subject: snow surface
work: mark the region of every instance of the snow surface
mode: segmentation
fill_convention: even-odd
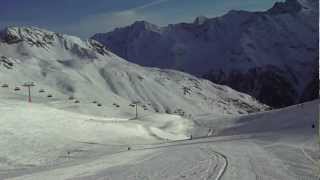
[[[127,148],[127,144],[144,143],[150,143],[163,140],[175,140],[187,138],[188,131],[192,126],[192,122],[176,115],[156,114],[143,114],[138,120],[130,120],[128,115],[128,118],[106,117],[98,117],[61,110],[42,104],[29,103],[16,100],[9,100],[1,99],[0,106],[1,111],[0,144],[0,170],[9,170],[13,168],[24,168],[42,165],[47,165],[65,160],[68,152],[72,152],[72,158],[75,156],[80,156],[88,151],[86,148],[92,144],[100,144],[107,147],[119,149]]]
[[[186,120],[167,117],[162,117],[175,124],[169,127],[167,123],[160,129],[153,131],[154,126],[148,130],[144,127],[154,124],[162,124],[154,119],[152,123],[144,124],[143,120],[130,122],[121,119],[113,118],[102,118],[93,122],[89,119],[95,117],[73,113],[57,109],[40,104],[30,104],[10,99],[2,101],[0,109],[6,120],[1,119],[1,143],[7,146],[1,145],[0,178],[11,179],[49,179],[116,179],[156,179],[241,179],[245,180],[258,179],[280,179],[284,180],[305,179],[317,179],[316,161],[320,159],[319,146],[316,142],[316,130],[311,128],[311,124],[318,120],[317,114],[318,112],[319,100],[305,104],[284,109],[225,119],[226,123],[222,125],[218,118],[213,115],[207,114],[195,118],[196,123],[190,123]],[[218,136],[208,136],[199,132],[206,133],[208,128],[219,129]],[[187,140],[186,130],[192,128],[194,132],[193,140]],[[176,137],[179,141],[158,140],[153,133],[162,138]],[[184,133],[179,125],[179,120],[184,126]],[[178,129],[176,135],[171,131],[176,127]],[[129,145],[131,150],[126,150]]]

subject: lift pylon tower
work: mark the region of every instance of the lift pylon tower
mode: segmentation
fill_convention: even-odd
[[[140,101],[133,101],[132,104],[134,104],[136,108],[136,114],[135,119],[138,119],[138,106],[140,103]]]
[[[31,104],[32,101],[31,96],[31,87],[35,86],[36,85],[32,82],[28,82],[23,85],[23,86],[28,88],[28,100]]]

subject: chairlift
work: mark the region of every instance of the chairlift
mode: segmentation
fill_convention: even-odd
[[[1,88],[2,86],[2,88],[6,88],[10,86],[7,84],[2,84]]]
[[[67,99],[72,100],[76,99],[72,96],[71,96]]]

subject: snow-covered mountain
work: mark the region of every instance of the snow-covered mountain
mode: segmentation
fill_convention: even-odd
[[[199,17],[192,23],[181,23],[160,27],[144,21],[137,22],[128,27],[118,28],[108,33],[95,34],[92,38],[100,42],[116,54],[132,62],[146,66],[181,70],[195,75],[204,77],[216,83],[225,84],[240,91],[250,94],[266,104],[276,107],[286,106],[318,97],[318,82],[314,83],[314,79],[318,77],[318,42],[319,38],[318,31],[318,14],[319,0],[287,0],[283,2],[278,2],[270,9],[264,12],[231,11],[221,17],[213,18]]]
[[[26,94],[21,84],[32,81],[36,84],[32,91],[35,101],[40,102],[54,101],[67,102],[74,98],[81,102],[67,103],[65,109],[70,109],[74,106],[85,106],[81,103],[93,104],[101,102],[102,108],[115,108],[110,113],[121,111],[127,112],[134,111],[133,107],[128,105],[134,101],[141,101],[140,105],[145,111],[174,113],[186,116],[210,112],[219,115],[248,113],[267,109],[268,107],[260,103],[250,96],[236,91],[228,87],[214,84],[209,81],[197,78],[188,74],[176,71],[142,67],[126,61],[110,52],[101,44],[93,40],[83,41],[79,38],[52,32],[34,27],[10,27],[0,32],[0,86],[6,85],[10,87],[1,87],[3,95],[9,98],[26,99]],[[80,108],[82,112],[91,113],[102,113],[103,109],[94,111],[84,108]],[[21,88],[14,91],[16,86]]]

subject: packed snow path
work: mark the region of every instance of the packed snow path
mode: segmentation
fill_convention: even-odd
[[[58,166],[33,172],[31,171],[26,175],[16,177],[11,179],[40,179],[44,177],[47,179],[71,179],[75,180],[102,179],[130,179],[134,180],[149,179],[155,180],[166,179],[203,179],[212,180],[221,179],[225,180],[234,179],[240,179],[275,180],[282,179],[317,180],[317,177],[311,172],[313,165],[299,148],[301,147],[288,144],[279,144],[271,140],[280,138],[279,134],[262,134],[260,135],[249,135],[218,137],[201,138],[193,140],[187,140],[158,144],[160,145],[136,145],[129,151],[125,150],[121,152],[115,153],[89,160],[79,159],[78,163],[74,164]],[[307,142],[307,139],[301,139],[302,141]]]
[[[221,178],[225,171],[227,166],[226,157],[220,153],[214,151],[211,146],[206,145],[206,141],[193,140],[187,140],[155,145],[146,145],[134,146],[132,150],[113,153],[112,154],[94,159],[81,159],[78,163],[59,166],[55,166],[23,172],[22,170],[19,176],[19,172],[12,176],[18,176],[14,178],[10,175],[6,177],[11,178],[15,179],[41,179],[41,177],[46,177],[46,179],[81,179],[85,180],[90,179],[132,179],[136,180],[147,179],[192,179],[217,180]]]

